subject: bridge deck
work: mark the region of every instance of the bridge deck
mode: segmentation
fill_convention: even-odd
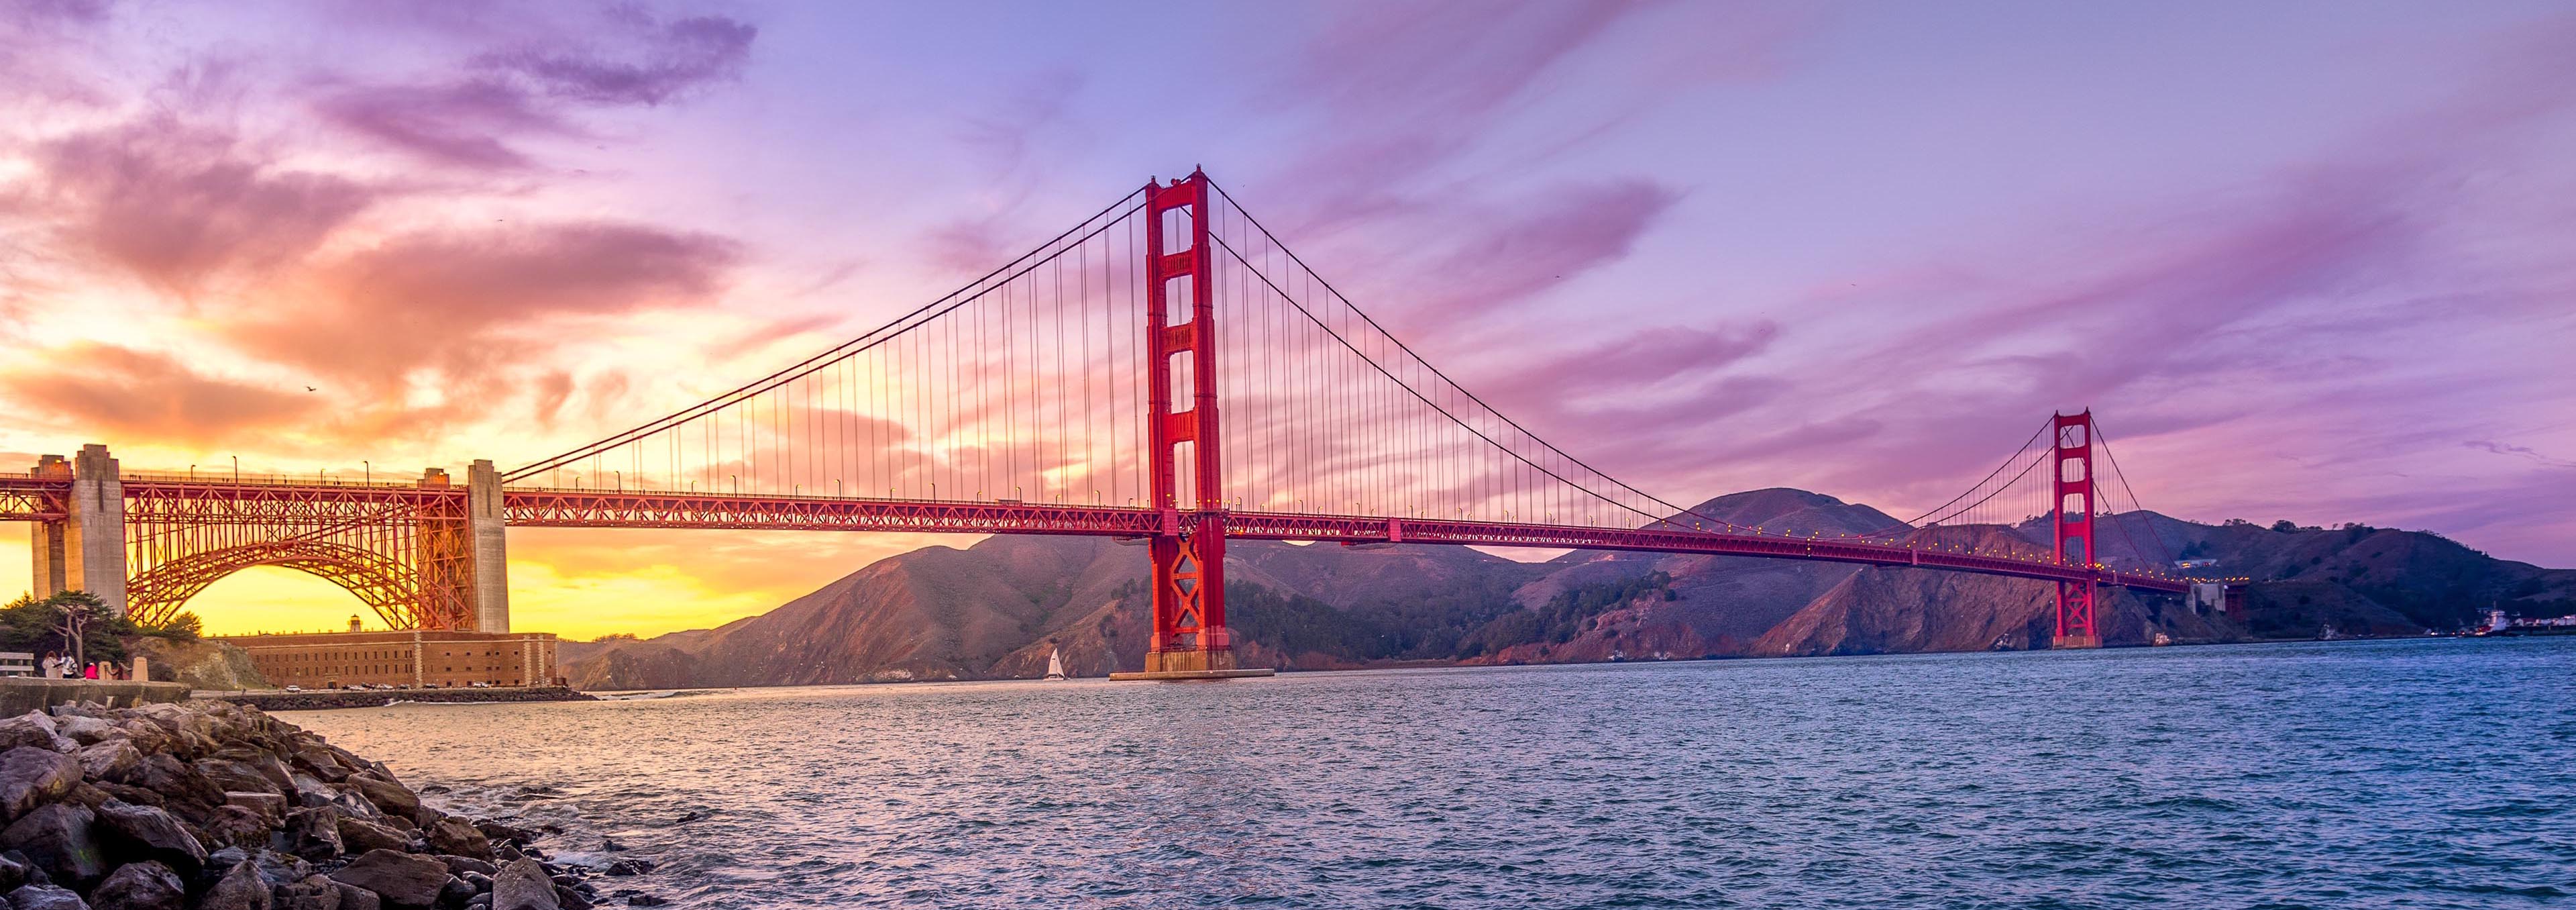
[[[503,493],[507,521],[512,526],[1032,534],[1138,537],[1196,524],[1196,516],[1125,507],[1021,503],[707,494],[551,488],[510,488]],[[1964,552],[1937,545],[1707,532],[1681,528],[1630,529],[1452,520],[1246,512],[1227,513],[1226,534],[1238,538],[1366,544],[1389,542],[1728,555],[1916,567],[2053,581],[2100,583],[2151,591],[2182,592],[2189,581]],[[463,487],[261,479],[203,479],[150,475],[124,481],[129,500],[227,499],[246,504],[244,521],[275,520],[269,505],[419,507],[466,495]],[[0,520],[58,519],[68,480],[0,474]]]

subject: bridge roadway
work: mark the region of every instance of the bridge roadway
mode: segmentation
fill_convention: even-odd
[[[1125,507],[1044,504],[511,487],[502,491],[506,521],[510,526],[1030,534],[1137,537],[1188,529],[1202,519],[1196,514]],[[1227,537],[1354,544],[1414,543],[1729,555],[1927,568],[2060,582],[2087,582],[2169,593],[2185,591],[2185,580],[1913,545],[1842,539],[1711,532],[1679,527],[1629,529],[1481,521],[1233,511],[1223,514]],[[272,523],[284,514],[318,518],[337,511],[415,507],[435,510],[467,496],[465,487],[404,483],[352,483],[272,477],[252,479],[137,473],[123,477],[123,495],[147,513],[155,502],[233,503],[243,523]],[[69,480],[0,474],[0,520],[62,519]]]

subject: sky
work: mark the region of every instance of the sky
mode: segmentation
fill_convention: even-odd
[[[208,468],[397,476],[485,457],[514,467],[674,410],[860,333],[957,285],[1143,183],[1203,166],[1343,290],[1470,389],[1612,474],[1677,502],[1768,486],[1800,486],[1909,515],[1967,487],[2051,411],[2093,408],[2145,506],[2180,518],[2372,524],[2435,531],[2505,559],[2576,565],[2576,12],[2554,3],[1727,3],[1006,4],[338,2],[177,3],[33,0],[0,6],[0,470],[100,441],[130,470]],[[515,625],[575,637],[704,627],[765,610],[878,557],[958,537],[519,529],[510,538]],[[189,605],[217,632],[333,627],[360,605],[320,579],[266,567],[226,578]],[[0,592],[27,588],[26,560],[0,557]],[[25,547],[24,525],[2,525],[0,552]]]

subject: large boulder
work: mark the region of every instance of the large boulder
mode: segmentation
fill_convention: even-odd
[[[234,805],[217,807],[201,824],[200,829],[213,847],[236,846],[247,850],[260,848],[269,845],[271,829],[270,821],[250,809]]]
[[[336,809],[325,806],[294,811],[286,817],[284,832],[284,843],[288,851],[307,860],[318,862],[335,858],[343,854],[347,849],[339,831],[340,817]]]
[[[143,763],[143,754],[129,740],[117,738],[100,741],[77,750],[73,755],[86,777],[100,782],[129,783]]]
[[[67,753],[78,747],[77,743],[61,735],[53,718],[41,712],[32,712],[0,721],[0,750],[22,747],[32,747]]]
[[[340,886],[330,879],[320,875],[311,875],[299,880],[275,886],[272,890],[272,910],[341,910]]]
[[[224,791],[231,792],[265,793],[282,797],[286,787],[268,777],[259,769],[245,763],[225,758],[208,758],[195,761],[194,766],[197,771]]]
[[[41,804],[60,799],[82,781],[82,765],[69,756],[40,747],[20,746],[0,755],[0,820],[16,820]]]
[[[88,808],[68,803],[54,803],[37,808],[0,831],[0,846],[21,851],[56,883],[86,887],[107,873],[101,850],[90,832],[96,815]]]
[[[403,851],[409,848],[411,839],[408,835],[389,826],[364,819],[343,816],[338,819],[338,831],[345,851],[362,854],[377,849]]]
[[[402,785],[372,772],[350,776],[346,782],[354,787],[369,801],[386,814],[408,818],[416,818],[422,808],[417,795]]]
[[[299,769],[290,773],[291,790],[289,794],[295,804],[304,807],[329,805],[342,795],[340,791],[312,774]]]
[[[450,877],[445,863],[433,857],[408,854],[390,850],[372,850],[329,876],[333,880],[375,892],[386,904],[399,908],[425,908],[432,905]]]
[[[92,906],[98,910],[182,910],[186,894],[183,882],[174,871],[158,862],[147,861],[128,863],[118,868],[101,883],[92,894]]]
[[[381,910],[383,903],[382,898],[373,892],[349,884],[334,882],[339,892],[339,910]]]
[[[223,804],[243,807],[274,823],[283,821],[288,806],[283,796],[275,793],[243,791],[228,791],[223,794]]]
[[[201,898],[198,910],[271,910],[271,886],[261,878],[257,869],[251,861],[245,859],[231,867]]]
[[[490,840],[466,820],[452,816],[441,818],[424,828],[424,836],[431,848],[443,854],[480,858],[489,858],[492,854]]]
[[[29,881],[33,871],[29,861],[23,855],[14,851],[0,852],[0,892],[13,890]]]
[[[214,758],[236,763],[260,775],[274,791],[291,796],[295,792],[291,772],[275,755],[260,748],[247,746],[233,746],[219,751]]]
[[[13,910],[89,910],[88,906],[77,893],[57,886],[37,884],[23,886],[8,893],[8,903]]]
[[[59,734],[84,746],[95,744],[110,738],[122,738],[123,732],[113,721],[104,718],[74,714],[55,718],[55,726]]]
[[[168,753],[147,751],[142,763],[129,782],[160,794],[177,815],[202,823],[205,812],[227,803],[225,792],[192,768]]]
[[[133,805],[111,799],[98,806],[96,830],[105,844],[127,856],[138,856],[167,865],[183,876],[194,876],[208,860],[205,848],[179,820],[163,809]]]
[[[329,783],[338,783],[346,780],[356,770],[341,761],[334,750],[318,742],[299,743],[299,747],[292,754],[293,763],[298,767]]]
[[[506,864],[494,878],[491,910],[560,910],[561,906],[555,884],[538,861],[524,858]]]
[[[265,882],[273,888],[286,886],[315,877],[316,873],[312,865],[297,857],[267,849],[260,849],[253,858],[256,870]]]

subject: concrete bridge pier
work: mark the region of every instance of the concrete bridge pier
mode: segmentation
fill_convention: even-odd
[[[69,462],[57,455],[42,456],[33,473],[39,477],[65,478],[71,481],[63,519],[37,522],[31,534],[33,595],[40,599],[65,590],[84,590],[121,612],[128,608],[127,587],[128,574],[124,503],[119,463],[102,444],[88,444]]]
[[[468,554],[469,600],[473,611],[474,631],[498,633],[511,631],[506,572],[506,529],[502,483],[492,460],[477,460],[468,465],[466,523]]]

